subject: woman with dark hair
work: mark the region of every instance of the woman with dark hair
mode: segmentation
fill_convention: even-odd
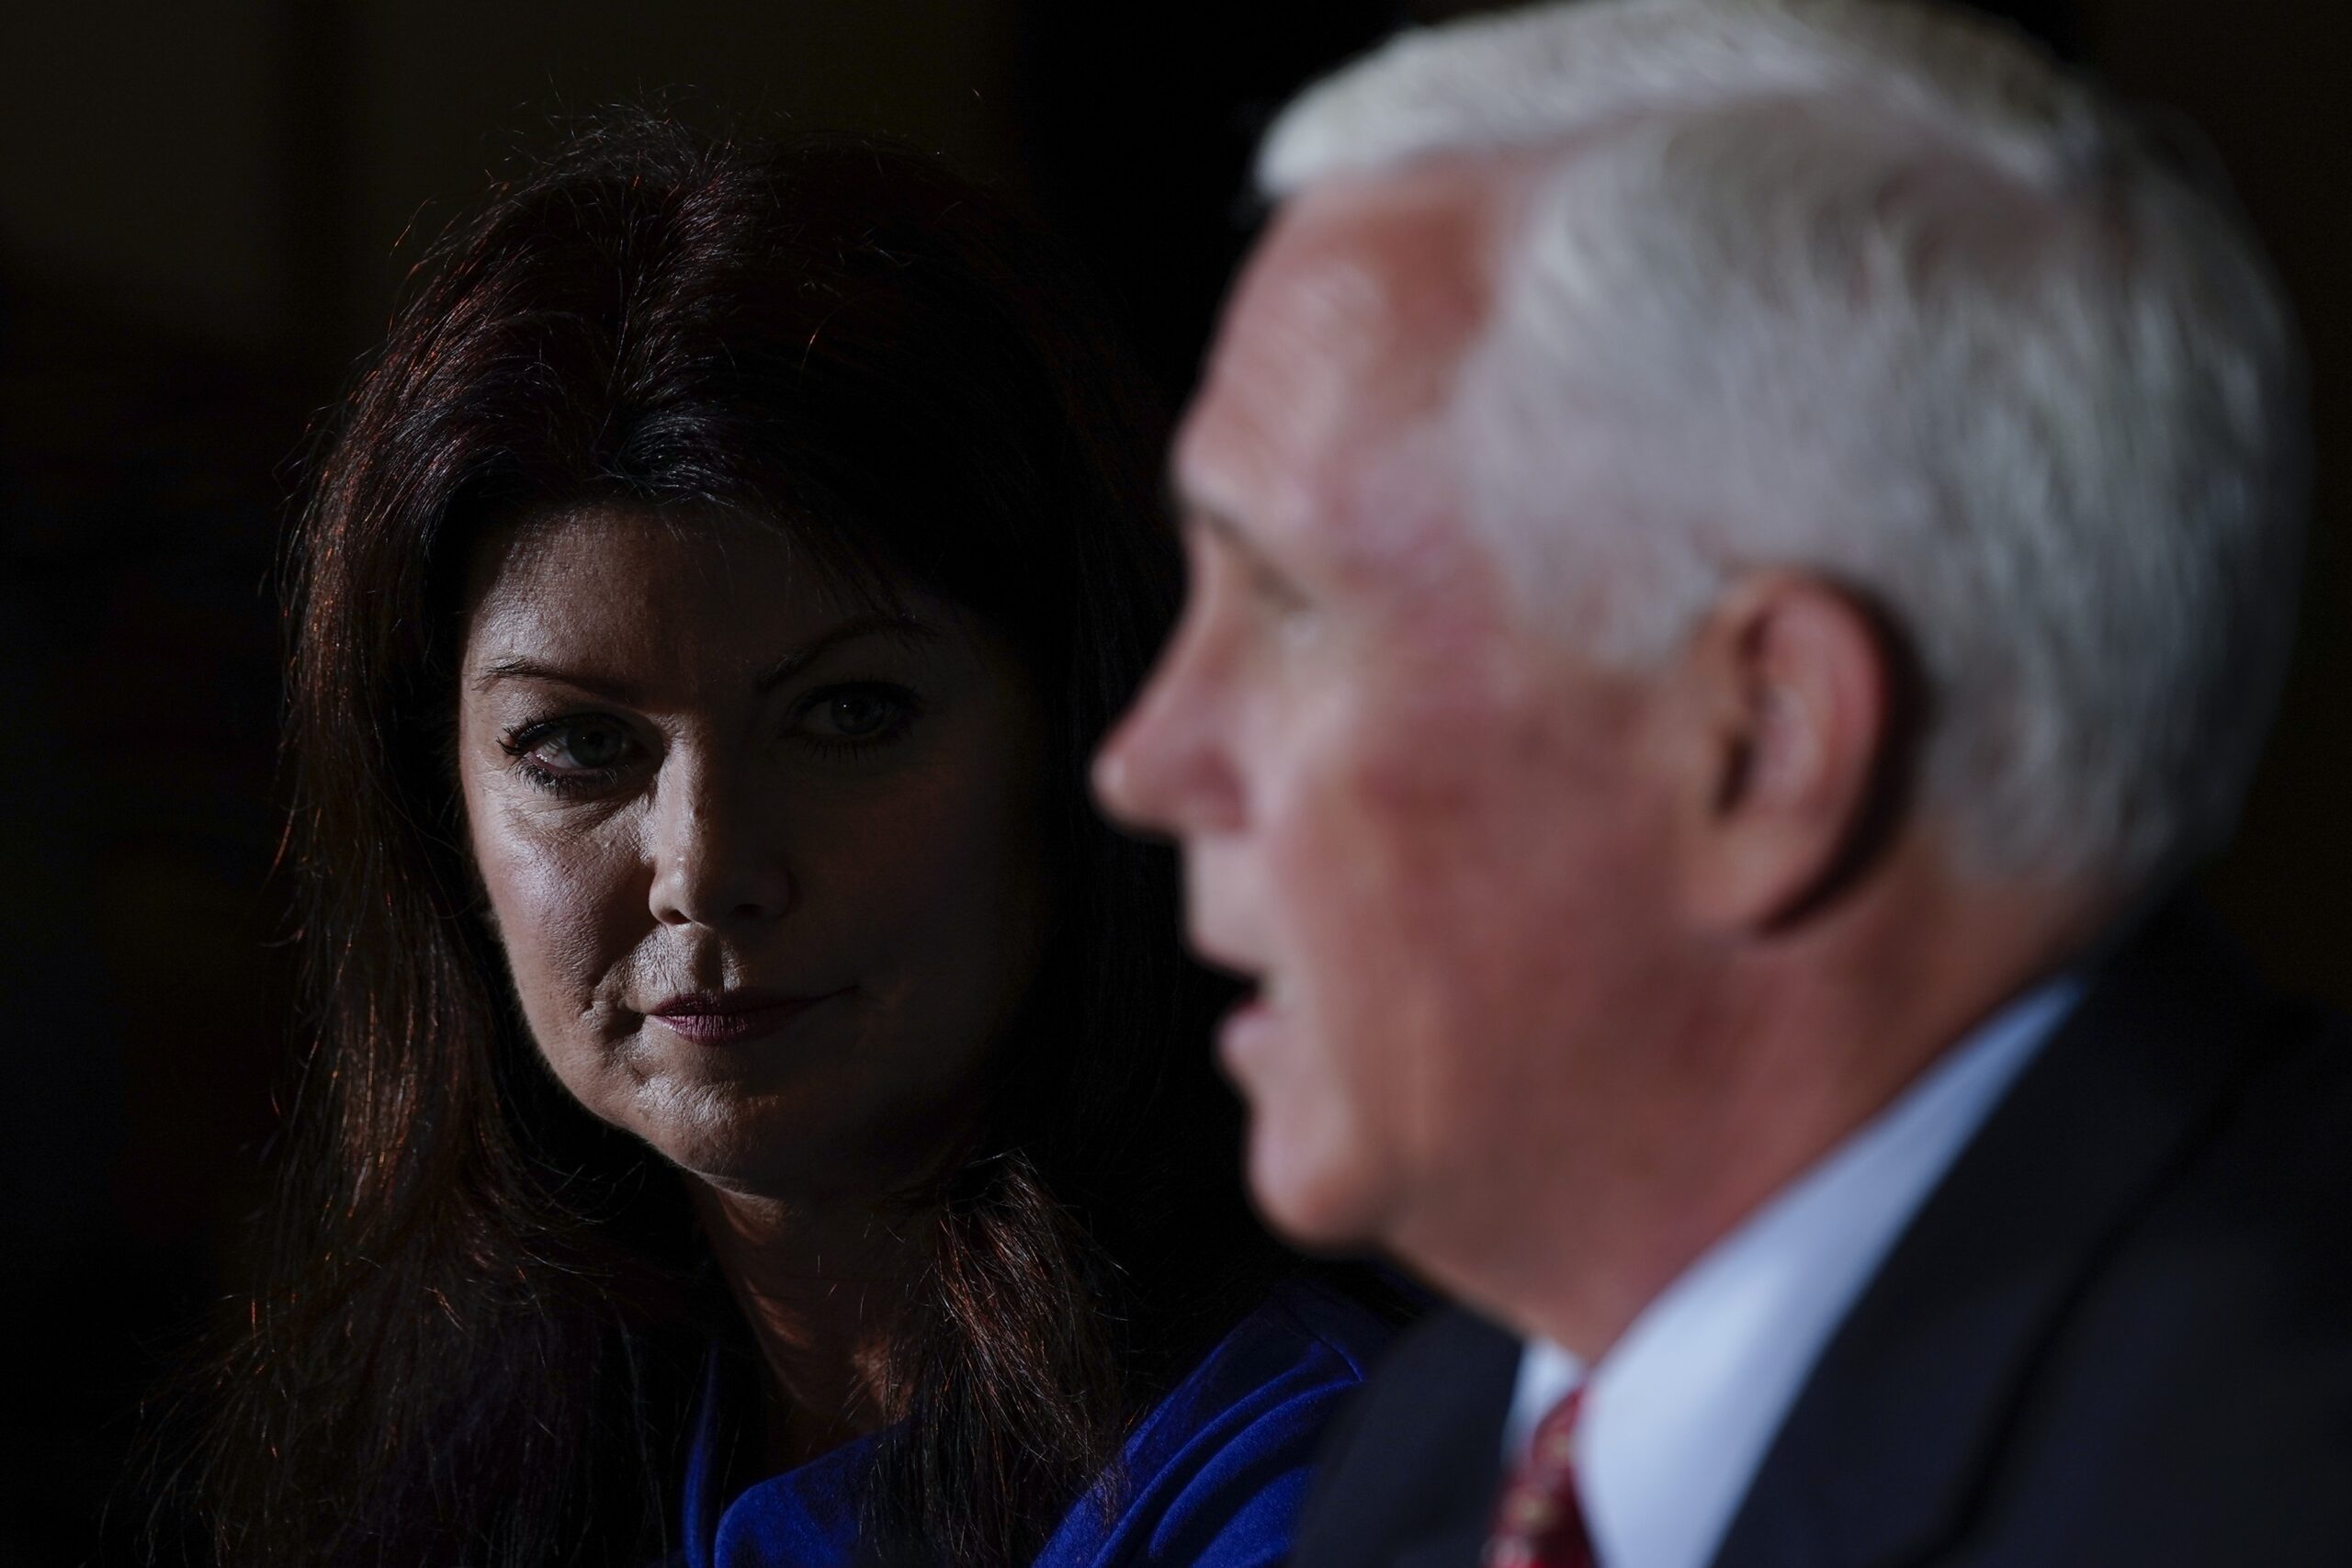
[[[345,412],[291,550],[293,836],[318,1047],[289,1114],[288,1190],[267,1245],[275,1270],[221,1374],[200,1475],[210,1551],[234,1564],[1261,1563],[1282,1557],[1316,1428],[1387,1333],[1382,1317],[1284,1258],[1239,1202],[1235,1107],[1210,1077],[1204,1037],[1219,989],[1177,954],[1169,861],[1103,829],[1084,803],[1084,762],[1168,623],[1180,577],[1149,491],[1157,432],[1069,271],[1028,229],[927,159],[861,141],[717,146],[655,121],[591,132],[443,242]]]

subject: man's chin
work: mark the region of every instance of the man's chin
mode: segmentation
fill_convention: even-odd
[[[1256,1208],[1268,1226],[1294,1247],[1311,1252],[1349,1253],[1364,1251],[1383,1241],[1385,1183],[1371,1179],[1374,1164],[1328,1146],[1331,1141],[1287,1136],[1253,1112],[1248,1151],[1248,1181]]]

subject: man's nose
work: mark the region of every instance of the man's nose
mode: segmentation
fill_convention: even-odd
[[[1227,732],[1230,719],[1220,684],[1198,639],[1182,628],[1126,715],[1099,750],[1092,765],[1093,792],[1109,816],[1130,826],[1182,837],[1196,833],[1235,829],[1243,822],[1245,797]]]
[[[795,887],[775,806],[753,782],[712,766],[689,763],[664,772],[652,807],[648,846],[652,867],[650,899],[652,915],[664,925],[697,925],[715,929],[775,919],[791,908]]]

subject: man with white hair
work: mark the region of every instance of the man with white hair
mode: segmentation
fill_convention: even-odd
[[[1461,1301],[1402,1346],[1339,1434],[1299,1542],[1297,1563],[1528,1564],[2302,1564],[2352,1560],[2352,1045],[2336,1023],[2265,994],[2177,890],[2230,830],[2279,685],[2299,569],[2307,422],[2291,323],[2258,249],[2191,157],[1988,24],[1897,0],[1589,0],[1415,33],[1305,95],[1272,129],[1259,170],[1279,209],[1236,292],[1173,459],[1193,587],[1161,668],[1097,763],[1109,809],[1182,841],[1196,947],[1258,985],[1218,1043],[1251,1105],[1250,1180],[1267,1216],[1304,1245],[1381,1247]]]

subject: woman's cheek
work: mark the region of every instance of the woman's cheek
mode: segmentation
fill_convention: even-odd
[[[628,898],[628,862],[608,845],[565,839],[532,825],[509,820],[492,844],[477,843],[477,853],[499,936],[526,1021],[550,1055],[575,1035],[594,1027],[590,1016],[608,978],[636,942],[636,928],[650,921],[646,897]]]

